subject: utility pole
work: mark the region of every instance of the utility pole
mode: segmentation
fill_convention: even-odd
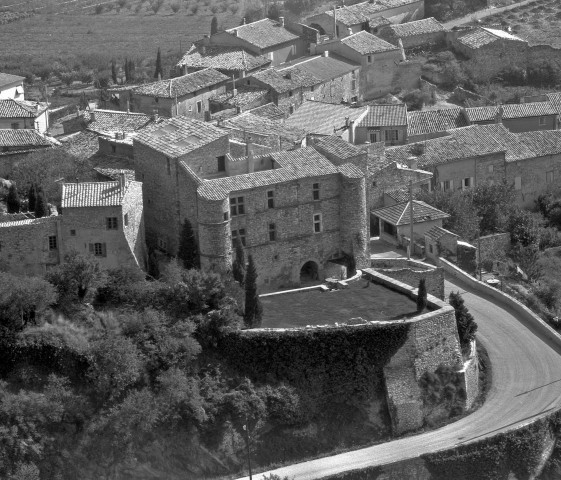
[[[249,476],[249,480],[252,480],[251,460],[250,457],[250,441],[249,428],[249,424],[247,416],[246,417],[246,424],[244,425],[244,429],[246,433],[247,456],[248,466]]]
[[[408,251],[408,260],[410,260],[413,252],[413,223],[414,219],[413,208],[413,182],[411,178],[409,181],[409,196],[410,218],[410,239]]]

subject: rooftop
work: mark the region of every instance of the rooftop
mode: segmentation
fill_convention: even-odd
[[[426,232],[425,233],[424,235],[428,237],[434,241],[438,241],[441,238],[446,235],[451,235],[456,237],[460,237],[458,235],[443,228],[438,226],[434,226]]]
[[[561,92],[554,92],[556,93],[552,93],[546,94],[550,102],[554,107],[556,109],[557,113],[561,115]]]
[[[64,183],[62,186],[62,208],[100,207],[108,207],[121,205],[127,188],[121,189],[118,181],[114,182],[95,182],[73,183]]]
[[[249,112],[245,112],[226,120],[220,125],[226,128],[241,130],[261,135],[273,135],[278,136],[291,142],[299,142],[306,136],[306,132],[301,128],[294,126],[285,124],[278,121],[259,116]]]
[[[387,10],[414,3],[417,0],[378,0],[372,3],[368,1],[349,6],[345,6],[337,9],[335,14],[337,21],[349,27],[354,25],[361,24],[372,19],[379,17],[381,13]],[[333,18],[333,11],[331,10],[324,12]]]
[[[270,68],[258,72],[252,75],[257,80],[266,85],[278,93],[284,93],[302,87],[310,87],[322,83],[322,81],[304,69],[300,68],[299,66],[295,66],[286,71],[282,71],[276,68]]]
[[[309,177],[318,177],[337,173],[339,169],[330,162],[313,148],[308,147],[290,151],[283,151],[271,153],[268,157],[272,160],[275,169],[203,181],[198,188],[198,195],[204,198],[212,200],[220,200],[226,198],[232,191],[241,191]],[[359,169],[357,174],[361,174]]]
[[[341,43],[346,45],[362,55],[366,55],[376,53],[380,53],[394,50],[398,50],[398,47],[377,37],[370,33],[365,31],[361,31],[359,32],[341,39]]]
[[[338,56],[330,55],[326,57],[319,55],[301,58],[278,67],[278,70],[284,72],[296,66],[300,69],[305,71],[314,77],[318,79],[318,83],[326,82],[345,75],[360,68],[360,65],[352,63]]]
[[[0,87],[2,87],[10,85],[17,82],[23,82],[24,79],[25,81],[25,77],[4,73],[0,73]]]
[[[0,129],[0,147],[33,147],[52,146],[52,143],[43,135],[33,129]]]
[[[249,112],[255,115],[273,120],[284,120],[286,116],[285,112],[278,107],[273,103],[269,103],[249,110]]]
[[[243,107],[263,98],[268,94],[268,90],[255,87],[245,86],[238,86],[235,92],[232,90],[219,94],[215,94],[209,99],[212,101],[231,108],[236,107]]]
[[[443,132],[452,128],[459,128],[469,125],[461,108],[445,109],[407,112],[407,122],[408,136],[427,135],[432,133]]]
[[[545,102],[532,102],[517,104],[505,104],[498,106],[473,107],[465,109],[466,115],[470,122],[487,121],[495,121],[496,118],[501,115],[502,108],[502,119],[509,119],[540,116],[553,115],[558,114],[556,107],[549,101]]]
[[[407,109],[405,104],[389,105],[372,105],[368,106],[368,111],[365,117],[360,122],[358,126],[363,127],[401,126],[407,125]]]
[[[209,45],[207,46],[193,44],[178,63],[177,65],[193,68],[212,68],[220,70],[239,71],[251,71],[266,66],[272,62],[263,56],[252,54],[240,47],[214,46]]]
[[[346,128],[346,118],[348,117],[350,121],[355,121],[367,111],[367,107],[354,108],[341,104],[333,104],[310,100],[306,100],[286,121],[287,125],[300,127],[304,129],[307,133],[319,135],[333,135],[335,130],[342,130]]]
[[[261,49],[265,49],[274,46],[293,41],[299,38],[299,37],[282,26],[279,22],[266,18],[261,20],[226,30],[229,33]]]
[[[141,130],[134,139],[134,141],[148,146],[170,157],[175,158],[186,154],[227,135],[227,132],[212,125],[201,121],[186,117],[179,116],[164,121],[160,123],[151,125]]]
[[[133,132],[142,128],[152,121],[151,120],[150,116],[142,113],[134,113],[111,110],[95,110],[90,113],[89,118],[88,129],[97,132]]]
[[[411,211],[410,202],[403,202],[388,207],[372,210],[372,214],[385,221],[395,226],[406,225],[410,225],[410,213]],[[413,200],[413,223],[419,223],[441,219],[448,218],[450,215],[431,206],[421,201]]]
[[[411,36],[431,33],[444,32],[445,30],[444,26],[433,17],[405,23],[401,24],[391,25],[387,27],[398,37],[402,38]]]
[[[337,136],[327,136],[320,139],[314,146],[321,153],[333,155],[342,160],[346,160],[365,153],[362,149],[348,142]]]
[[[9,99],[0,100],[0,118],[35,118],[48,109],[48,105],[46,103]]]
[[[163,98],[173,98],[190,94],[209,87],[228,81],[229,77],[211,68],[202,70],[179,77],[159,81],[139,86],[132,90],[134,94],[151,96]]]
[[[0,221],[0,228],[5,228],[26,226],[40,224],[45,223],[56,222],[60,218],[57,214],[52,216],[48,216],[37,218],[18,219],[16,220]]]
[[[500,40],[514,41],[528,43],[521,38],[508,33],[502,30],[493,29],[491,28],[479,27],[465,35],[458,38],[458,42],[471,49],[477,49]]]

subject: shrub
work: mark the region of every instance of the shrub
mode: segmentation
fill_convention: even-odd
[[[173,13],[177,13],[180,9],[181,5],[179,2],[180,1],[175,1],[171,3],[170,2],[170,7],[173,12]]]
[[[473,317],[465,305],[463,298],[459,292],[451,292],[449,296],[449,303],[454,307],[457,329],[461,347],[465,350],[469,347],[472,340],[475,339],[475,335],[478,327]]]
[[[97,14],[101,14],[103,12],[104,8],[104,6],[100,4],[99,4],[95,6],[95,13]]]
[[[150,7],[154,13],[155,14],[157,14],[164,2],[164,0],[152,0],[150,3]]]

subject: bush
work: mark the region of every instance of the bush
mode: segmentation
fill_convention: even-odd
[[[95,6],[95,13],[97,14],[101,14],[103,12],[104,8],[104,6],[100,4],[99,4]]]

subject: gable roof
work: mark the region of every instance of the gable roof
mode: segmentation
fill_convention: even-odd
[[[0,118],[35,118],[48,109],[48,105],[44,103],[10,99],[0,100]]]
[[[52,146],[52,143],[44,136],[34,129],[0,129],[0,147],[18,147],[22,148],[27,147],[43,147]]]
[[[133,89],[133,93],[139,95],[144,95],[163,98],[173,98],[186,95],[208,87],[220,84],[229,80],[227,76],[214,69],[209,68],[178,77],[159,81],[139,86]]]
[[[402,38],[418,35],[433,33],[444,32],[445,30],[444,26],[433,17],[423,19],[401,24],[389,25],[387,28],[393,32],[397,37]]]
[[[288,151],[281,151],[261,156],[259,158],[270,158],[274,163],[275,169],[260,171],[252,173],[214,179],[204,181],[198,188],[198,194],[204,198],[218,200],[226,198],[231,192],[236,191],[250,190],[256,188],[294,180],[301,178],[330,175],[339,172],[338,168],[311,147]]]
[[[368,106],[368,111],[365,117],[360,122],[358,126],[361,127],[371,127],[394,126],[403,126],[407,125],[407,109],[405,104],[389,104],[385,105],[372,105]]]
[[[427,231],[424,235],[428,237],[434,241],[438,241],[441,238],[446,235],[450,235],[459,238],[459,235],[456,234],[439,226],[433,226],[432,228]]]
[[[550,93],[546,94],[550,102],[554,107],[556,109],[557,113],[561,115],[561,92],[553,92],[555,93]]]
[[[410,225],[410,215],[411,211],[410,202],[403,202],[388,207],[372,210],[371,213],[381,219],[395,226],[406,225]],[[450,215],[424,202],[416,200],[413,200],[413,224],[442,219],[450,217]]]
[[[500,113],[502,108],[502,119],[509,119],[552,115],[559,114],[554,105],[549,101],[546,102],[531,102],[519,104],[505,104],[498,106],[472,107],[465,109],[466,115],[470,122],[487,121],[494,121]]]
[[[463,112],[462,108],[445,109],[407,112],[407,124],[408,136],[425,135],[440,132],[444,132],[452,128],[459,128],[469,125]]]
[[[295,67],[305,71],[317,79],[319,83],[329,81],[347,74],[360,68],[360,65],[352,63],[341,57],[330,55],[326,57],[322,55],[315,55],[317,56],[303,57],[278,67],[278,70],[284,72]]]
[[[501,30],[494,29],[483,27],[479,27],[474,30],[458,38],[458,42],[471,49],[477,49],[500,40],[514,41],[527,43],[526,41],[519,37],[510,34]]]
[[[289,69],[289,71],[283,71],[276,68],[270,68],[258,72],[252,75],[258,81],[266,85],[277,93],[284,93],[298,88],[315,86],[323,82],[297,65]]]
[[[24,77],[0,72],[0,87],[8,86],[9,85],[18,82],[16,83],[22,82],[26,78]]]
[[[151,125],[141,130],[134,139],[134,141],[148,146],[172,158],[176,158],[186,154],[229,134],[227,132],[208,123],[182,116],[178,116],[159,123]]]
[[[272,102],[271,102],[264,105],[248,110],[251,113],[258,116],[268,118],[272,120],[284,120],[286,117],[286,113]]]
[[[271,60],[263,56],[253,54],[240,47],[217,46],[213,45],[204,46],[199,44],[193,44],[176,65],[194,68],[212,68],[220,70],[241,71],[251,71],[255,69],[263,67],[271,63]]]
[[[361,31],[341,39],[341,43],[356,51],[362,55],[385,52],[395,50],[399,50],[397,46],[385,41],[366,31]]]
[[[330,154],[342,160],[346,160],[367,153],[360,148],[344,140],[340,137],[331,135],[322,138],[314,144],[314,148],[324,154]]]
[[[267,18],[226,30],[226,32],[235,36],[261,49],[265,49],[274,46],[293,41],[299,38],[298,36],[288,30],[279,22]]]
[[[349,27],[369,21],[380,16],[381,12],[416,2],[418,0],[377,0],[374,2],[367,1],[336,9],[335,14],[337,21]],[[333,17],[333,10],[325,11],[325,14]]]
[[[62,186],[62,208],[100,207],[118,206],[122,204],[126,189],[122,189],[118,181],[116,182],[95,182],[73,183],[64,183]]]
[[[150,116],[142,113],[135,113],[111,110],[95,110],[90,113],[90,121],[87,126],[88,130],[96,132],[133,132],[142,128],[152,121],[151,120]]]
[[[250,134],[255,133],[261,135],[274,135],[291,142],[301,141],[306,135],[305,131],[297,126],[287,125],[280,122],[256,115],[250,112],[245,112],[225,120],[221,125],[222,127],[246,131]]]
[[[285,122],[287,125],[301,127],[308,133],[322,135],[333,135],[334,129],[341,130],[346,127],[346,118],[348,117],[350,121],[355,121],[366,112],[367,107],[354,108],[341,104],[333,104],[310,100],[306,100]]]
[[[218,94],[216,93],[209,97],[209,100],[230,108],[237,107],[244,107],[253,103],[259,100],[264,100],[268,94],[268,90],[257,87],[253,87],[245,85],[236,86],[235,93],[234,90],[229,90],[223,93]]]

